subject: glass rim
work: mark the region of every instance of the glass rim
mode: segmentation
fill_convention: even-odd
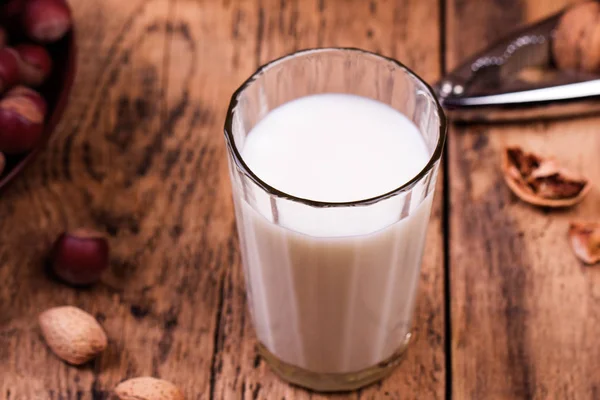
[[[238,87],[231,97],[225,121],[224,130],[227,148],[232,154],[234,163],[239,170],[259,187],[270,195],[298,203],[321,208],[369,205],[394,197],[411,189],[430,172],[441,158],[447,133],[447,119],[443,109],[431,86],[410,69],[395,59],[373,52],[351,47],[323,47],[296,51],[268,62],[258,67],[254,73]],[[439,114],[439,134],[435,148],[424,168],[412,178],[400,186],[386,193],[369,198],[344,202],[330,202],[314,200],[295,196],[284,192],[266,183],[251,170],[245,162],[235,143],[233,132],[233,119],[240,96],[253,82],[276,65],[303,55],[328,52],[354,52],[378,58],[389,63],[401,69],[425,88],[433,100]]]

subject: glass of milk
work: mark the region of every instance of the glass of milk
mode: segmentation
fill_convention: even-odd
[[[317,49],[298,52],[264,65],[234,93],[226,118],[225,131],[237,225],[249,307],[261,354],[273,370],[286,381],[318,391],[352,390],[381,379],[397,365],[409,341],[421,262],[436,180],[446,132],[445,116],[430,87],[411,71],[396,61],[357,49]]]

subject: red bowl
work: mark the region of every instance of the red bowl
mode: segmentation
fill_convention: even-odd
[[[43,133],[42,138],[36,147],[28,153],[19,155],[6,155],[6,166],[0,176],[0,189],[4,188],[7,184],[14,180],[45,146],[48,140],[54,131],[63,114],[66,107],[71,90],[76,71],[76,42],[74,29],[71,29],[62,39],[55,43],[48,45],[47,48],[53,61],[53,66],[51,74],[39,91],[46,101],[48,107],[48,111]]]

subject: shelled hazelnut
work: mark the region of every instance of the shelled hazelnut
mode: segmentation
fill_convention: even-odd
[[[21,83],[32,87],[36,87],[42,84],[50,74],[52,65],[52,61],[48,52],[43,46],[31,44],[23,44],[15,46],[15,50],[18,53],[19,73]]]
[[[16,154],[23,153],[32,149],[39,141],[41,137],[46,110],[45,100],[33,90],[23,87],[17,87],[8,92],[4,98],[0,100],[0,151],[9,154]]]
[[[62,38],[71,27],[71,12],[67,4],[61,0],[28,0],[25,5],[22,14],[23,27],[27,35],[33,40],[44,43],[54,42]]]
[[[0,48],[0,94],[6,91],[18,83],[19,79],[19,66],[18,55],[15,50],[7,47],[3,47],[5,48]]]
[[[67,283],[77,286],[82,285],[89,285],[99,280],[103,272],[107,269],[109,261],[109,246],[107,241],[102,234],[88,229],[79,229],[74,231],[62,233],[57,239],[54,245],[51,256],[51,267],[56,276]]]
[[[40,144],[47,120],[46,115],[48,106],[52,113],[62,112],[64,104],[61,91],[69,89],[72,78],[60,71],[52,78],[52,84],[45,84],[50,80],[54,65],[59,70],[65,57],[69,63],[74,62],[70,54],[74,43],[71,39],[56,44],[68,34],[73,24],[71,11],[67,0],[2,0],[0,4],[0,152],[12,158],[8,168],[18,168],[26,160],[25,156]],[[62,79],[67,87],[59,87]],[[38,92],[30,89],[35,88]]]

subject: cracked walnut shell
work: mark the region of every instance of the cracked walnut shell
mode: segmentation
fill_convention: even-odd
[[[600,262],[600,222],[571,222],[568,234],[572,249],[577,257],[585,263],[591,265]]]
[[[553,159],[547,158],[531,153],[527,153],[518,147],[509,147],[504,150],[502,165],[502,170],[505,181],[514,194],[524,201],[537,206],[556,208],[572,206],[580,202],[589,191],[590,185],[587,179],[581,177],[562,167]]]

